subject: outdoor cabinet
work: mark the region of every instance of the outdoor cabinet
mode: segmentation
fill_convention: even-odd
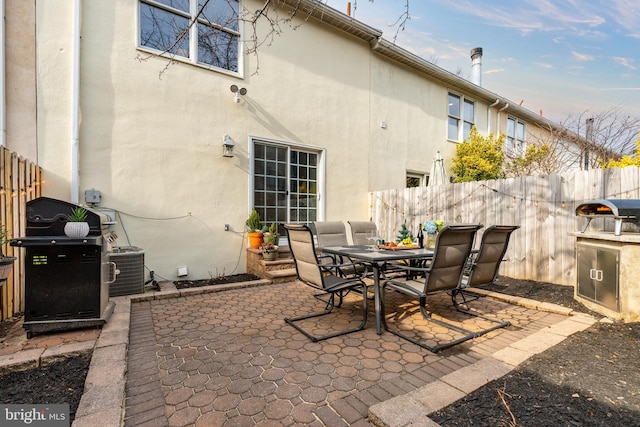
[[[578,244],[577,249],[578,284],[577,293],[578,295],[595,302],[616,312],[620,312],[619,299],[619,262],[620,250],[596,247],[588,245]]]

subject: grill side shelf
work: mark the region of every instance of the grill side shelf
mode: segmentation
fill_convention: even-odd
[[[71,238],[64,236],[42,236],[32,237],[28,236],[10,240],[10,245],[16,247],[52,246],[85,245],[93,245],[102,246],[102,236],[88,236],[84,238]]]

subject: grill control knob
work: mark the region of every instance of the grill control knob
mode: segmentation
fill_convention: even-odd
[[[53,245],[55,245],[57,242],[54,240],[53,239],[50,243]]]

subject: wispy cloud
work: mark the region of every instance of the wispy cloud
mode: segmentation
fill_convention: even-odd
[[[571,2],[560,2],[549,0],[530,0],[511,3],[507,6],[498,6],[494,3],[482,5],[478,5],[477,1],[468,1],[446,2],[447,6],[467,15],[474,16],[481,19],[484,24],[505,28],[511,28],[519,30],[524,36],[534,32],[567,32],[600,39],[605,34],[595,29],[605,24],[606,20],[597,9],[590,9],[581,3]],[[637,0],[616,0],[620,2]],[[553,41],[559,42],[557,38]]]
[[[619,88],[604,88],[598,89],[596,90],[603,91],[640,91],[640,87],[621,87]]]
[[[606,9],[610,19],[627,32],[627,36],[634,38],[640,38],[640,33],[638,27],[638,23],[640,20],[640,3],[636,0],[610,0],[606,2],[606,7],[602,9]]]
[[[489,74],[500,73],[505,71],[506,70],[502,68],[498,68],[496,69],[491,69],[483,71],[483,74]]]
[[[634,59],[630,58],[620,57],[613,57],[614,62],[632,70],[636,70],[638,68],[632,63],[634,63]]]
[[[594,57],[592,55],[582,54],[575,51],[572,51],[571,53],[573,58],[576,60],[581,61],[593,61],[594,59]]]
[[[548,69],[555,69],[556,67],[551,64],[547,63],[539,62],[534,62],[534,64],[540,67]]]

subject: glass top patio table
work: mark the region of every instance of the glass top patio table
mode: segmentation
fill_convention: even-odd
[[[319,248],[320,252],[347,257],[354,261],[361,261],[371,266],[373,271],[374,287],[374,300],[376,320],[376,331],[379,336],[381,333],[381,298],[379,284],[380,286],[380,267],[385,263],[389,261],[410,260],[424,259],[433,257],[433,250],[420,248],[400,250],[377,249],[372,246],[358,245],[350,245],[346,246],[336,246]]]

